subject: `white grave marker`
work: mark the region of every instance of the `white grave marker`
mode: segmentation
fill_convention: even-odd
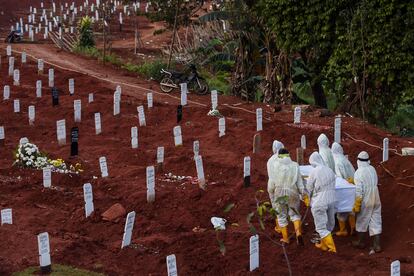
[[[38,74],[43,74],[44,68],[44,61],[42,59],[38,59]]]
[[[30,105],[28,108],[28,112],[29,122],[30,125],[34,124],[35,118],[35,107],[34,105]]]
[[[200,151],[200,144],[198,140],[197,140],[193,142],[193,148],[194,156],[198,156]]]
[[[167,275],[170,276],[178,276],[178,273],[176,261],[176,256],[173,254],[166,257],[167,269]]]
[[[218,122],[219,124],[219,137],[221,137],[225,135],[225,127],[226,129],[225,122],[225,118],[223,117],[221,118],[220,118]]]
[[[383,160],[382,162],[388,161],[389,157],[389,140],[388,138],[384,138],[383,141]]]
[[[19,86],[20,84],[20,71],[17,69],[15,69],[13,74],[13,78],[14,84],[15,86]]]
[[[306,148],[306,137],[307,136],[303,135],[301,137],[301,148],[305,150]]]
[[[22,64],[26,63],[27,61],[27,56],[26,52],[22,52],[21,56],[21,60]]]
[[[95,113],[94,116],[95,125],[95,129],[96,135],[98,135],[102,132],[101,121],[101,114],[99,113]]]
[[[1,212],[1,225],[8,224],[12,224],[12,209],[8,208],[10,209],[2,209]]]
[[[44,188],[50,188],[51,186],[51,179],[52,175],[51,168],[43,168],[43,184]]]
[[[180,84],[181,90],[181,105],[183,106],[187,105],[187,94],[188,90],[187,87],[187,83],[182,83]]]
[[[212,90],[211,93],[211,102],[213,111],[215,109],[217,109],[218,103],[218,95],[217,90]]]
[[[114,96],[114,102],[113,115],[115,116],[120,114],[120,105],[121,93],[119,91],[115,91]]]
[[[14,111],[15,113],[19,113],[20,111],[20,101],[17,99],[15,99],[14,102]]]
[[[251,171],[251,159],[249,156],[245,156],[243,162],[244,166],[243,167],[243,177],[244,185],[245,187],[249,187],[251,182],[251,177],[250,179]]]
[[[77,122],[81,122],[81,100],[75,100],[74,103],[74,121]]]
[[[94,100],[94,94],[93,93],[89,93],[88,96],[88,103],[92,103]]]
[[[341,144],[341,117],[336,117],[334,123],[334,142]]]
[[[195,157],[195,161],[197,174],[198,181],[201,188],[204,188],[205,184],[205,178],[203,166],[202,157],[203,156],[199,155]]]
[[[391,276],[400,276],[401,274],[401,268],[400,261],[398,260],[391,262]]]
[[[9,63],[8,74],[9,76],[13,76],[14,66],[14,57],[9,57]]]
[[[6,48],[6,52],[7,56],[11,56],[12,50],[10,45],[9,44]]]
[[[175,146],[182,146],[183,142],[182,140],[182,136],[181,127],[179,126],[175,126],[173,130],[174,138],[174,139]]]
[[[9,100],[10,98],[10,86],[6,85],[5,84],[3,91],[3,100]]]
[[[50,88],[54,87],[54,69],[52,68],[50,68],[48,72],[49,82],[49,86]]]
[[[38,238],[39,259],[40,267],[46,267],[51,265],[50,248],[49,240],[49,236],[47,232],[43,232],[37,236]]]
[[[139,126],[146,126],[146,123],[144,111],[144,106],[139,106],[137,107],[139,122]]]
[[[38,98],[42,97],[42,82],[41,80],[37,80],[36,83],[36,97]]]
[[[152,108],[153,106],[153,94],[151,93],[147,93],[147,104],[148,108]]]
[[[147,202],[150,203],[155,201],[155,170],[154,166],[148,166],[146,169],[146,174],[147,192]]]
[[[75,87],[74,80],[72,77],[70,80],[69,78],[69,89],[70,95],[73,95],[75,91]]]
[[[85,204],[85,216],[87,217],[91,215],[94,210],[93,197],[92,185],[89,183],[87,183],[83,185],[84,198]]]
[[[259,266],[259,236],[257,235],[253,235],[255,236],[251,236],[249,242],[250,240],[250,271],[252,271],[258,268]]]
[[[300,124],[301,118],[301,107],[297,106],[296,108],[295,106],[294,113],[294,124]]]
[[[57,138],[59,145],[63,145],[66,144],[66,128],[65,119],[64,119],[56,122],[57,128]]]
[[[256,130],[258,131],[262,131],[263,129],[263,122],[262,124],[263,118],[263,113],[262,108],[257,108],[256,111],[256,118],[257,126]]]
[[[157,150],[157,162],[158,164],[162,164],[164,161],[164,147],[158,147]]]
[[[123,248],[130,245],[132,237],[132,231],[134,226],[135,218],[135,211],[131,211],[133,212],[128,213],[124,229],[123,239],[122,241],[121,248]]]
[[[108,177],[108,169],[106,159],[105,157],[100,157],[99,160],[101,173],[101,177]]]
[[[251,158],[249,156],[245,156],[247,157],[244,157],[244,165],[243,176],[244,178],[249,177],[250,177],[251,165]]]
[[[0,140],[4,140],[5,139],[5,135],[4,126],[0,126]]]
[[[131,127],[131,145],[133,149],[139,148],[138,147],[138,129],[135,125],[135,127]]]

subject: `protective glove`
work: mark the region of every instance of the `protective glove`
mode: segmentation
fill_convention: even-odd
[[[310,201],[309,196],[305,194],[303,197],[303,200],[306,207],[309,207],[310,205]]]
[[[354,179],[351,177],[349,177],[346,179],[348,183],[352,184],[356,184],[354,182]]]
[[[361,207],[362,199],[363,198],[357,197],[355,200],[354,206],[352,211],[355,213],[359,213],[361,211]]]

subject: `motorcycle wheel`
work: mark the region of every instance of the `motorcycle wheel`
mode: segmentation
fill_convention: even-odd
[[[175,85],[173,81],[168,77],[164,77],[161,81],[160,83],[160,87],[162,91],[166,93],[170,93],[174,88],[173,86]]]
[[[204,95],[208,93],[209,89],[209,87],[207,83],[204,79],[198,78],[192,82],[194,92],[199,95]]]

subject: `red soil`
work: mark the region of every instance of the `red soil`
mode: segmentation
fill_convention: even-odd
[[[0,209],[13,208],[13,225],[0,226],[0,275],[7,275],[38,264],[36,234],[48,231],[51,239],[52,262],[71,265],[111,275],[166,275],[165,256],[176,253],[179,275],[248,275],[248,240],[251,234],[246,223],[246,215],[255,210],[255,193],[260,189],[266,190],[266,162],[271,154],[271,144],[274,139],[281,140],[292,153],[299,146],[302,133],[307,135],[308,148],[305,152],[306,159],[316,147],[316,138],[323,131],[333,140],[333,117],[320,118],[313,112],[303,115],[304,124],[298,127],[292,125],[293,115],[290,106],[278,113],[273,113],[271,107],[260,104],[242,104],[234,107],[240,100],[234,97],[219,97],[219,110],[226,118],[226,136],[218,139],[218,119],[206,116],[208,108],[193,104],[184,108],[182,127],[184,147],[174,148],[172,132],[178,100],[165,95],[154,94],[154,108],[146,111],[147,127],[139,127],[139,149],[132,150],[130,144],[130,127],[138,125],[136,106],[145,105],[145,92],[123,86],[120,117],[112,117],[112,103],[115,86],[85,75],[55,68],[55,83],[61,91],[60,107],[52,107],[50,91],[47,87],[47,75],[37,76],[34,60],[21,69],[21,87],[14,87],[8,75],[4,47],[1,48],[2,61],[0,76],[0,89],[6,84],[11,86],[11,101],[0,101],[0,125],[5,126],[6,137],[5,144],[0,146]],[[403,275],[414,275],[413,252],[414,189],[399,184],[414,185],[414,157],[400,157],[390,152],[390,160],[382,165],[395,176],[390,176],[379,163],[382,158],[381,150],[351,139],[343,133],[343,146],[353,164],[359,151],[368,151],[380,177],[380,192],[383,208],[383,253],[368,256],[368,250],[356,250],[351,247],[349,237],[335,238],[338,254],[321,253],[309,242],[314,228],[310,213],[304,226],[306,247],[300,248],[293,243],[286,248],[294,275],[389,275],[390,262],[397,259],[401,261]],[[42,189],[42,171],[20,169],[12,166],[13,158],[12,153],[21,137],[27,137],[52,158],[62,158],[71,163],[81,162],[86,171],[80,175],[53,175],[52,184],[56,189]],[[188,182],[178,183],[162,181],[163,173],[157,173],[155,204],[146,203],[145,167],[156,163],[156,146],[165,146],[164,172],[179,175],[197,176],[191,147],[194,140],[199,140],[208,185],[207,192]],[[401,139],[354,118],[343,118],[343,132],[374,145],[381,146],[383,137],[390,137],[390,147],[400,151],[403,146],[413,146],[413,139]],[[288,271],[281,248],[275,245],[264,236],[260,234],[260,268],[252,274],[261,275],[286,275]],[[82,122],[77,124],[80,131],[78,158],[70,159],[70,145],[58,146],[56,139],[56,120],[66,119],[67,131],[73,126],[73,103],[74,99],[82,99]],[[125,218],[115,222],[103,221],[99,216],[116,202],[122,204],[128,212],[135,210],[137,214],[131,247],[120,250]],[[262,135],[263,152],[252,155],[252,140],[256,130],[255,115],[246,111],[254,111],[256,107],[263,107],[265,117]],[[90,63],[67,53],[58,53],[45,46],[44,51],[50,51],[50,58],[63,59],[59,64],[88,72]],[[224,217],[229,222],[224,237],[227,253],[221,257],[215,233],[210,222],[212,216]],[[93,185],[95,212],[91,218],[84,218],[82,185],[87,182]],[[132,81],[148,88],[149,83],[125,76],[112,68],[99,68],[97,62],[93,68],[97,74],[118,81]],[[243,156],[252,156],[252,187],[243,188],[242,169]],[[35,1],[12,1],[0,0],[0,11],[29,6]],[[109,179],[100,178],[98,158],[105,155],[108,161]],[[101,112],[103,133],[98,136],[94,134],[94,112]],[[28,126],[27,107],[33,103],[36,107],[36,126]],[[43,83],[43,98],[35,99],[35,83],[39,78]],[[189,95],[190,100],[206,104],[210,101],[208,96]],[[75,96],[68,96],[68,78],[75,78]],[[21,99],[21,114],[13,113],[13,99]],[[266,233],[278,240],[272,229],[272,221],[266,221]],[[87,100],[89,92],[94,92],[95,102],[88,105]],[[230,202],[236,206],[228,213],[222,212]],[[0,16],[1,26],[7,23],[5,17]],[[31,48],[38,53],[43,45]],[[196,227],[202,228],[206,231],[192,231]],[[20,57],[15,63],[20,67]],[[229,226],[237,222],[239,227]]]

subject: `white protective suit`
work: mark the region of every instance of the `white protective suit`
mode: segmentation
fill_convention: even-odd
[[[270,181],[271,178],[275,179],[275,171],[270,168],[274,165],[271,164],[273,164],[279,160],[278,155],[279,150],[285,147],[284,146],[280,141],[276,140],[273,141],[272,148],[273,154],[269,159],[267,163],[267,169],[269,181]]]
[[[311,209],[314,219],[315,227],[321,239],[329,235],[335,226],[335,180],[336,176],[331,169],[324,165],[324,162],[321,156],[317,151],[311,154],[309,161],[314,168],[309,175],[307,182],[307,186],[311,199]]]
[[[279,226],[284,227],[288,225],[288,215],[292,222],[301,219],[300,212],[300,195],[305,195],[304,187],[298,164],[292,161],[290,157],[284,157],[270,164],[271,166],[270,170],[277,173],[276,174],[272,173],[270,175],[275,177],[269,177],[268,187],[268,191],[273,207],[278,213],[277,217]],[[288,196],[288,201],[286,205],[277,201],[278,198]]]
[[[358,168],[354,175],[354,179],[356,187],[356,198],[362,198],[361,211],[357,213],[356,228],[356,232],[365,232],[369,231],[370,236],[381,234],[382,230],[381,203],[377,185],[378,183],[378,177],[375,168],[370,165],[369,160],[369,156],[367,152],[361,152],[358,156],[358,160],[357,162]],[[368,161],[362,161],[359,159],[364,159]]]
[[[335,169],[334,171],[337,176],[347,180],[349,178],[354,178],[355,170],[353,166],[349,160],[344,156],[343,149],[341,145],[335,142],[332,145],[332,152],[334,160],[335,165]]]
[[[342,178],[346,180],[350,178],[354,179],[355,170],[353,166],[349,160],[345,157],[343,153],[343,149],[341,145],[335,142],[332,145],[332,152],[335,164],[335,173],[337,176]],[[349,213],[338,213],[337,216],[338,220],[342,221],[346,221]],[[350,214],[354,215],[354,212]]]
[[[319,153],[324,161],[327,167],[328,167],[333,171],[335,171],[335,165],[333,155],[330,148],[329,147],[329,141],[326,135],[324,134],[322,134],[318,137],[317,142],[319,149]]]

